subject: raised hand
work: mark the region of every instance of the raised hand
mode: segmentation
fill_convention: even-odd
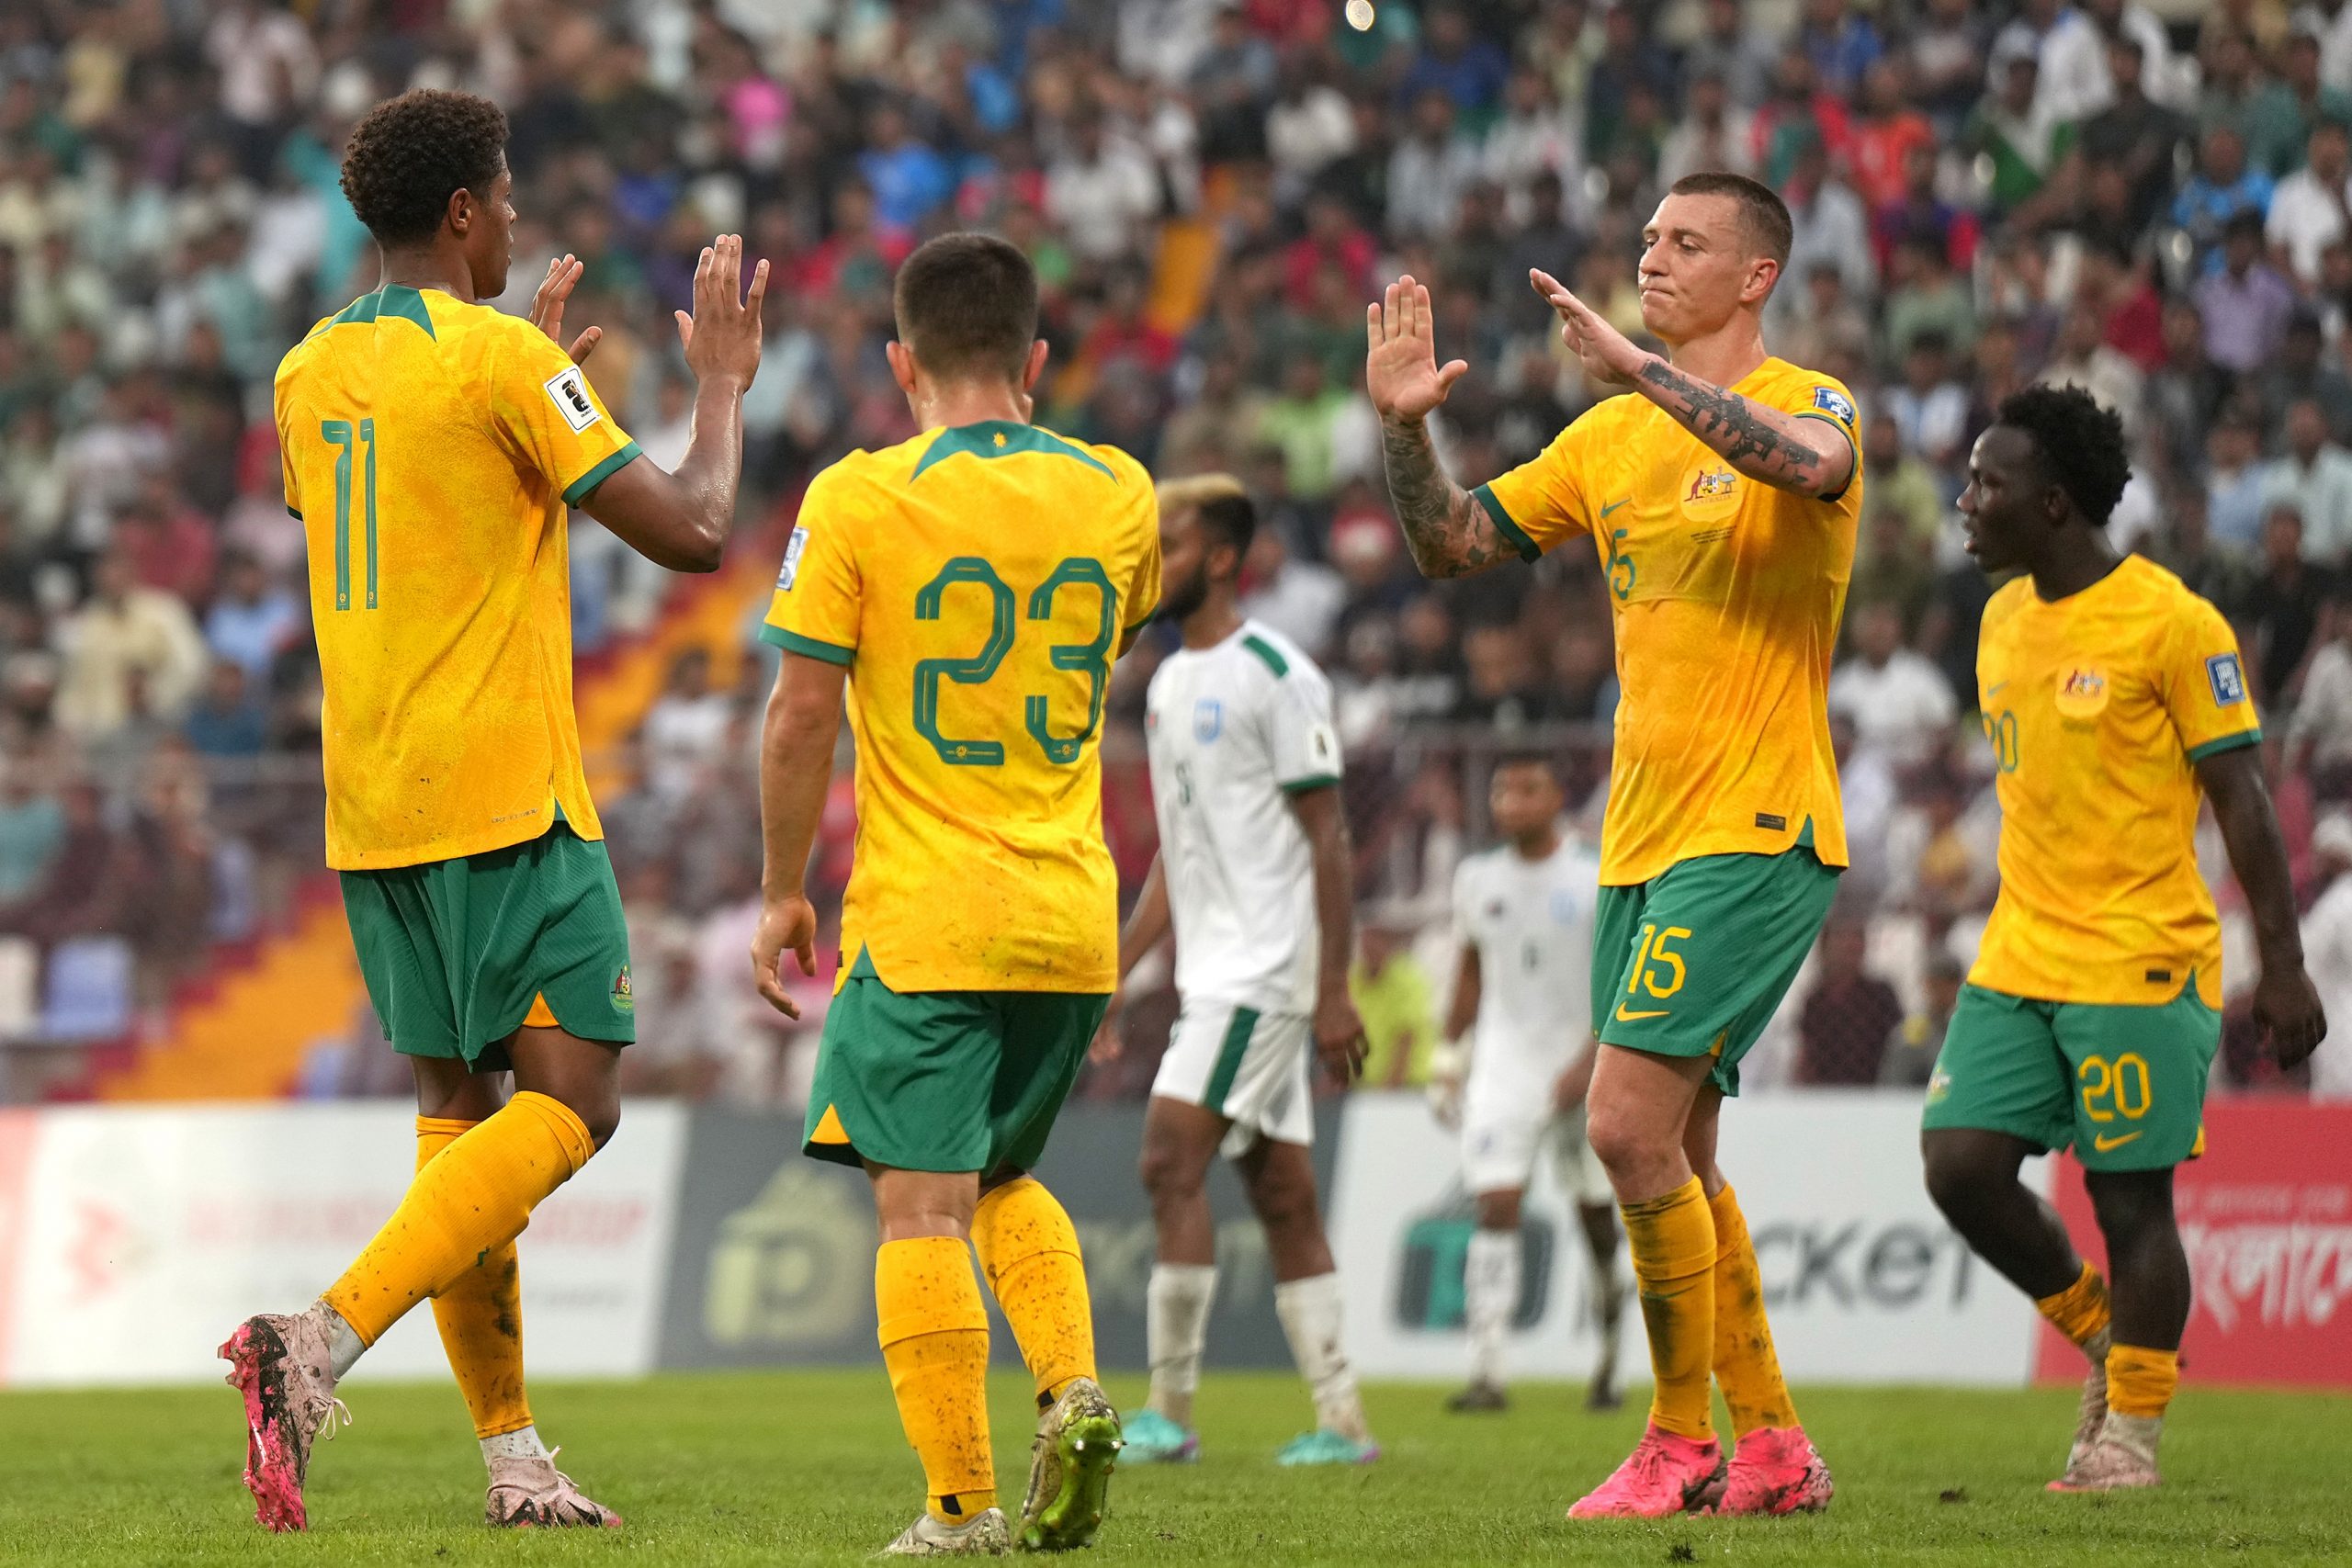
[[[1439,367],[1434,355],[1433,311],[1429,288],[1407,275],[1385,288],[1382,302],[1368,306],[1367,394],[1383,419],[1419,421],[1444,401],[1453,385],[1468,368],[1466,362],[1455,359]]]
[[[1538,269],[1530,269],[1531,287],[1560,315],[1562,341],[1577,355],[1588,376],[1600,385],[1629,386],[1652,355],[1633,343],[1549,274]]]
[[[548,274],[535,293],[528,320],[560,346],[562,320],[569,298],[584,271],[584,265],[569,253],[550,262]],[[583,364],[601,339],[602,328],[592,325],[582,332],[571,345],[567,353],[574,364]]]
[[[769,273],[769,263],[758,261],[746,296],[741,278],[742,242],[740,235],[721,234],[701,253],[694,281],[694,310],[674,312],[689,371],[700,381],[715,375],[730,378],[745,388],[752,383],[759,365],[763,342],[761,309]]]

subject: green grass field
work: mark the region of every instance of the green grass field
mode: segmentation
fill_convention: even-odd
[[[2161,1495],[2103,1498],[2043,1494],[2072,1423],[2067,1392],[1800,1391],[1801,1408],[1838,1475],[1838,1502],[1823,1518],[1569,1526],[1564,1506],[1621,1458],[1639,1427],[1639,1411],[1589,1416],[1560,1386],[1525,1386],[1512,1413],[1496,1418],[1448,1416],[1434,1387],[1375,1386],[1366,1395],[1388,1457],[1362,1472],[1283,1472],[1270,1454],[1304,1423],[1305,1397],[1290,1378],[1212,1373],[1199,1399],[1207,1453],[1197,1467],[1124,1471],[1113,1485],[1111,1517],[1090,1562],[1182,1564],[1427,1563],[2036,1564],[2343,1563],[2352,1552],[2352,1505],[2346,1500],[2352,1398],[2202,1391],[2184,1394],[2164,1454],[2170,1481]],[[630,1522],[613,1534],[497,1534],[479,1524],[483,1476],[455,1391],[446,1386],[355,1387],[355,1426],[313,1460],[308,1535],[273,1539],[257,1531],[236,1476],[243,1449],[233,1396],[225,1389],[0,1395],[0,1562],[58,1565],[317,1563],[430,1565],[489,1562],[844,1563],[870,1555],[919,1507],[919,1472],[903,1444],[879,1369],[664,1377],[640,1383],[546,1384],[534,1409],[567,1469]],[[995,1389],[1001,1486],[1017,1504],[1028,1457],[1026,1384],[1006,1378]],[[1140,1398],[1138,1380],[1117,1378],[1114,1397]]]

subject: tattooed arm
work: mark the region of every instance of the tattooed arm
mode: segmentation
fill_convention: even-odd
[[[1502,536],[1483,506],[1445,475],[1435,452],[1424,420],[1383,416],[1382,423],[1384,463],[1390,496],[1416,566],[1426,578],[1453,578],[1477,573],[1519,553]]]
[[[1852,480],[1855,449],[1840,429],[1823,420],[1792,415],[1680,371],[1661,356],[1652,354],[1634,378],[1635,389],[1671,415],[1744,475],[1764,483],[1815,498],[1838,496]]]
[[[1456,577],[1481,571],[1515,553],[1480,504],[1443,474],[1425,423],[1468,367],[1459,359],[1439,367],[1433,353],[1433,313],[1428,289],[1407,276],[1385,288],[1383,301],[1368,306],[1367,394],[1382,420],[1384,466],[1391,496],[1416,565],[1427,578]]]
[[[1662,357],[1638,347],[1555,279],[1539,271],[1532,275],[1534,287],[1562,318],[1564,338],[1596,380],[1631,388],[1656,403],[1744,475],[1763,483],[1815,498],[1840,496],[1853,479],[1857,451],[1844,430],[1825,420],[1794,416],[1678,369]]]

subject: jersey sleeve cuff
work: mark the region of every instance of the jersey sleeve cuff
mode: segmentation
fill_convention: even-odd
[[[1860,457],[1853,435],[1841,422],[1827,414],[1810,412],[1799,412],[1793,417],[1802,420],[1812,420],[1828,423],[1846,439],[1852,454],[1852,465],[1846,483],[1834,491],[1822,494],[1817,499],[1824,502],[1838,502],[1849,490],[1860,471]]]
[[[600,461],[564,490],[563,499],[568,506],[577,507],[615,472],[640,455],[639,446],[632,438],[618,450]]]
[[[2221,737],[2192,748],[2188,752],[2188,760],[2193,763],[2227,751],[2260,743],[2263,738],[2261,730],[2257,728]]]
[[[287,513],[294,520],[300,522],[304,520],[302,513],[288,503],[286,507]]]
[[[1341,781],[1339,774],[1317,774],[1298,779],[1282,782],[1279,786],[1284,794],[1295,795],[1320,788],[1338,785]]]
[[[1481,484],[1472,493],[1483,507],[1498,529],[1526,561],[1537,561],[1544,552],[1511,517],[1489,484]]]
[[[763,626],[759,633],[760,640],[786,651],[842,667],[852,665],[855,649],[807,637],[770,624]]]

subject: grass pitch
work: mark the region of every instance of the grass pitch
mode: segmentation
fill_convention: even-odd
[[[1798,1565],[2343,1563],[2352,1557],[2352,1397],[2188,1390],[2176,1405],[2161,1494],[2102,1498],[2044,1495],[2072,1427],[2071,1392],[1800,1391],[1800,1409],[1838,1474],[1838,1501],[1822,1518],[1568,1525],[1564,1506],[1623,1457],[1639,1430],[1640,1410],[1588,1416],[1569,1388],[1525,1384],[1503,1416],[1449,1416],[1436,1387],[1374,1386],[1366,1395],[1387,1457],[1363,1471],[1283,1471],[1272,1452],[1307,1422],[1304,1392],[1287,1376],[1211,1372],[1199,1397],[1205,1456],[1197,1466],[1123,1470],[1091,1565],[1544,1563]],[[313,1458],[309,1534],[274,1539],[258,1531],[237,1476],[243,1450],[234,1395],[225,1389],[0,1395],[0,1562],[98,1568],[121,1564],[850,1563],[866,1558],[913,1517],[922,1485],[877,1367],[845,1371],[665,1376],[639,1383],[541,1384],[534,1410],[571,1474],[629,1520],[622,1532],[492,1532],[479,1523],[484,1475],[452,1387],[356,1385],[356,1426]],[[993,1390],[1002,1495],[1018,1505],[1032,1422],[1025,1382],[1006,1378]],[[1114,1398],[1140,1400],[1139,1379],[1112,1378]]]

